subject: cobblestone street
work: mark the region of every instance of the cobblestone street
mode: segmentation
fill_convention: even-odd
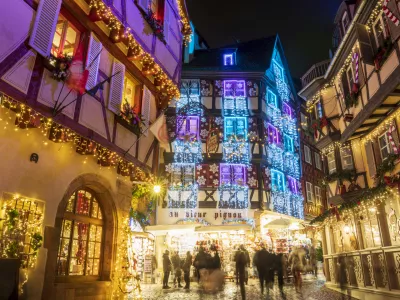
[[[342,300],[342,294],[330,290],[324,287],[324,281],[320,279],[316,280],[304,280],[302,293],[296,293],[294,286],[291,284],[285,284],[284,291],[286,297],[281,297],[277,285],[275,285],[273,290],[267,295],[261,296],[260,289],[257,280],[254,279],[249,281],[249,283],[246,287],[246,299],[249,300],[255,299],[276,300],[286,299],[287,300]],[[224,290],[217,293],[205,293],[196,283],[192,283],[190,291],[176,288],[172,288],[169,290],[163,290],[160,285],[145,285],[142,287],[144,300],[174,300],[178,299],[195,300],[214,300],[218,299],[229,300],[240,300],[240,290],[235,283],[228,282],[225,286]],[[355,298],[347,298],[351,300]]]

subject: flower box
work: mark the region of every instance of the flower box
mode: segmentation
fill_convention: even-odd
[[[378,72],[379,71],[389,56],[393,47],[393,44],[391,40],[390,36],[387,38],[386,38],[383,44],[383,46],[379,47],[376,54],[374,60],[375,68]]]

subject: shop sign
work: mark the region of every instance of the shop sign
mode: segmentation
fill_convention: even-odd
[[[214,153],[215,153],[218,151],[219,143],[219,133],[217,129],[211,129],[208,135],[206,142],[206,150],[207,154]]]

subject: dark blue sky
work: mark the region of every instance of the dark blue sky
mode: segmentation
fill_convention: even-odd
[[[217,47],[234,43],[234,38],[244,41],[264,37],[278,33],[282,41],[291,72],[293,77],[300,77],[315,63],[329,58],[329,50],[331,46],[331,40],[333,29],[333,19],[342,0],[247,0],[243,1],[235,0],[186,0],[190,17],[195,26],[211,47]]]

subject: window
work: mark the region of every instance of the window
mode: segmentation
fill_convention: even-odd
[[[196,79],[182,79],[181,82],[180,92],[182,97],[200,96],[200,81]]]
[[[220,167],[220,181],[221,185],[232,184],[240,185],[244,185],[246,181],[246,177],[245,176],[246,172],[246,168],[245,165],[237,164],[221,164]]]
[[[352,170],[353,168],[353,163],[352,154],[350,146],[345,146],[340,148],[341,161],[343,170]]]
[[[271,90],[268,90],[267,93],[267,104],[268,104],[273,107],[278,108],[277,97]]]
[[[317,204],[321,204],[322,202],[321,192],[321,188],[317,186],[313,187],[315,188],[315,200]]]
[[[283,81],[284,79],[283,69],[274,59],[273,63],[274,69],[274,73],[278,80],[279,79]]]
[[[316,119],[321,119],[323,116],[323,111],[321,101],[320,101],[316,103],[315,110]]]
[[[353,87],[354,80],[353,73],[351,65],[350,64],[349,69],[348,67],[346,74],[347,72],[347,76],[349,84],[350,89],[354,88]]]
[[[186,139],[188,135],[189,136],[191,140],[192,139],[200,140],[199,135],[199,117],[194,116],[184,117],[179,117],[178,115],[177,120],[177,124],[178,138],[182,140]]]
[[[312,202],[314,201],[313,192],[312,184],[310,182],[306,182],[306,194],[307,200],[308,202]]]
[[[314,153],[315,157],[315,164],[317,169],[322,170],[321,157],[319,153],[316,152]]]
[[[301,121],[301,125],[304,130],[307,130],[308,126],[307,116],[303,113],[300,114]]]
[[[377,48],[378,48],[384,45],[384,41],[387,35],[385,29],[385,27],[384,22],[382,16],[378,17],[374,25],[373,26],[373,31]]]
[[[235,60],[234,62],[235,54],[233,53],[229,53],[231,54],[225,54],[223,55],[224,59],[224,65],[226,66],[230,66],[235,65]]]
[[[136,82],[134,82],[132,78],[125,73],[124,83],[123,92],[123,100],[121,104],[121,106],[122,106],[127,103],[130,107],[134,107],[136,112],[139,112],[139,104],[137,100],[136,99],[137,93],[136,95],[137,89],[136,91],[137,86]]]
[[[305,145],[304,144],[304,149],[305,161],[310,164],[312,164],[311,153],[311,151],[309,147]]]
[[[57,22],[55,34],[53,40],[51,54],[56,57],[60,55],[66,55],[73,56],[77,47],[79,44],[80,33],[65,17],[60,14]]]
[[[224,97],[244,97],[246,96],[245,87],[245,81],[243,80],[225,80],[224,83]]]
[[[243,117],[225,117],[224,120],[224,128],[225,132],[224,137],[225,141],[226,141],[234,137],[241,140],[247,140],[247,119]]]
[[[284,192],[285,190],[285,177],[283,173],[279,171],[275,170],[271,170],[271,176],[272,190],[275,191]]]
[[[378,139],[380,151],[382,159],[383,160],[385,160],[389,155],[392,151],[389,143],[388,134],[386,131],[385,133],[380,136],[379,137]]]
[[[336,164],[334,151],[331,152],[327,155],[328,167],[329,174],[334,174],[332,173],[336,172]]]
[[[287,177],[290,191],[294,194],[298,194],[298,184],[296,179],[290,176]]]
[[[290,137],[286,134],[284,134],[284,143],[285,151],[290,152],[294,152],[294,149],[293,138]]]
[[[173,172],[171,176],[171,183],[177,185],[181,185],[186,186],[191,185],[194,183],[195,177],[195,169],[194,164],[179,164],[175,163],[173,166]]]
[[[344,34],[345,34],[350,24],[350,20],[348,15],[347,12],[345,12],[342,18],[342,22],[343,30]]]
[[[267,133],[268,135],[268,143],[273,144],[271,143],[279,144],[280,142],[279,133],[278,129],[274,126],[272,124],[268,123]]]
[[[57,276],[99,275],[101,264],[103,230],[104,222],[102,216],[102,212],[99,204],[91,192],[84,190],[79,190],[72,195],[68,201],[67,207],[63,218],[57,262]]]
[[[243,115],[247,109],[247,103],[246,98],[223,98],[224,115]]]
[[[283,111],[284,115],[288,116],[289,118],[293,118],[292,109],[290,106],[285,103],[283,103]]]

